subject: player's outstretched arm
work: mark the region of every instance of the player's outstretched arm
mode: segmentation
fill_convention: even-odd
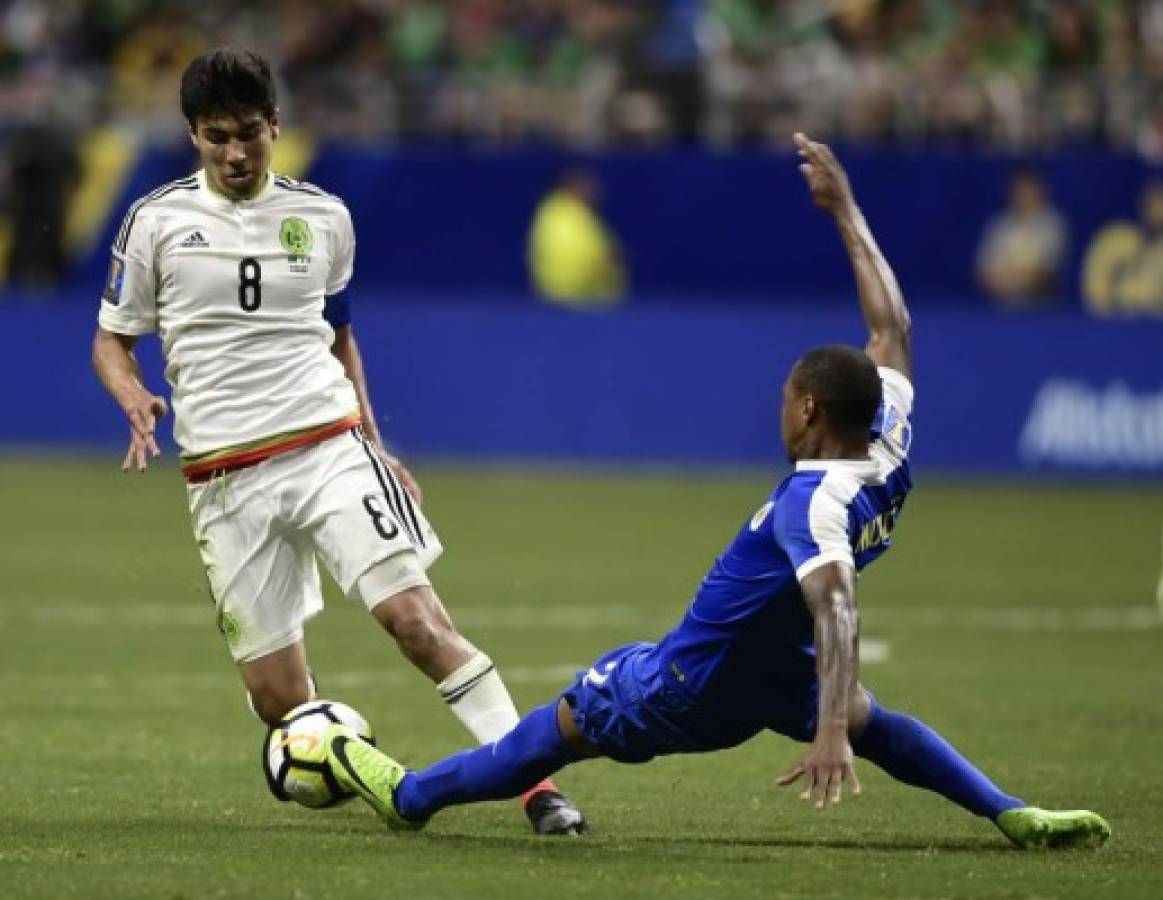
[[[816,733],[813,743],[794,766],[776,780],[780,786],[790,785],[803,776],[806,780],[799,798],[812,801],[817,809],[823,808],[827,801],[839,802],[843,784],[847,781],[852,792],[859,793],[860,789],[848,736],[852,703],[858,690],[858,621],[855,600],[855,574],[851,565],[830,561],[806,575],[801,583],[801,593],[813,617],[819,689]]]
[[[891,367],[911,378],[910,339],[910,317],[894,273],[884,257],[857,203],[844,170],[829,147],[798,133],[793,137],[797,152],[802,160],[800,167],[815,203],[834,217],[855,273],[862,312],[869,330],[866,352],[877,365]]]
[[[155,436],[156,421],[166,414],[168,408],[164,398],[150,393],[142,383],[140,370],[133,352],[137,337],[112,333],[99,327],[94,338],[92,360],[95,371],[102,384],[123,410],[130,424],[130,438],[128,450],[122,464],[123,472],[134,468],[141,472],[146,469],[149,458],[161,455]]]
[[[417,503],[422,503],[422,492],[417,481],[399,459],[388,452],[381,438],[365,377],[361,354],[352,328],[349,324],[334,328],[335,338],[331,349],[333,354],[340,362],[347,377],[354,386],[360,409],[363,431],[409,493]]]

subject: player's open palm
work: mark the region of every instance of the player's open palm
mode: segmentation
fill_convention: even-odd
[[[816,740],[793,766],[776,780],[779,786],[788,786],[804,778],[800,799],[812,801],[816,809],[823,809],[827,802],[838,803],[841,798],[842,787],[846,781],[852,793],[857,795],[861,790],[855,769],[853,753],[845,733],[838,736],[818,735]]]

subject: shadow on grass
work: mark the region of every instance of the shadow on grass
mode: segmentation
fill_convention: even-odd
[[[1007,845],[989,837],[973,838],[956,838],[921,841],[909,838],[895,840],[883,839],[867,840],[855,838],[826,838],[781,836],[766,838],[701,837],[695,838],[652,836],[641,836],[638,841],[649,844],[656,843],[704,846],[804,849],[873,851],[882,852],[916,852],[921,851],[971,853],[1005,851],[1010,849]]]
[[[884,854],[929,852],[975,855],[1005,853],[1012,851],[1008,845],[993,838],[954,838],[924,841],[905,837],[897,839],[822,838],[775,835],[768,837],[750,837],[662,835],[591,833],[579,838],[545,838],[532,835],[512,837],[451,832],[422,834],[426,842],[463,847],[488,847],[527,851],[573,853],[579,850],[669,856],[677,852],[687,858],[703,850],[706,857],[725,858],[733,850],[830,850],[847,852]],[[753,861],[761,861],[758,857],[750,856]]]
[[[53,843],[91,848],[150,836],[157,845],[179,848],[192,842],[213,845],[256,846],[272,839],[289,843],[381,839],[392,852],[406,852],[409,845],[461,851],[483,850],[544,854],[559,858],[608,854],[620,857],[630,854],[665,859],[678,855],[722,861],[761,862],[780,855],[780,851],[835,851],[844,853],[993,855],[1010,852],[1011,848],[994,835],[964,836],[922,840],[910,835],[862,837],[783,834],[745,836],[592,831],[581,837],[546,838],[515,829],[513,834],[499,834],[487,827],[480,832],[463,831],[459,822],[446,831],[440,825],[417,834],[391,834],[371,818],[326,815],[267,819],[241,815],[212,819],[187,819],[180,822],[161,817],[118,819],[92,817],[83,823],[40,820],[23,823],[17,829],[28,849]]]

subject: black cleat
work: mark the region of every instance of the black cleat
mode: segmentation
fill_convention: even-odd
[[[538,835],[579,835],[586,829],[587,825],[585,817],[572,802],[559,792],[554,790],[542,790],[532,795],[525,805],[525,811]]]

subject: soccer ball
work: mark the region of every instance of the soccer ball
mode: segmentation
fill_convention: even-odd
[[[333,724],[343,724],[353,729],[365,740],[374,745],[375,741],[370,725],[359,712],[342,703],[316,699],[294,708],[269,730],[263,746],[263,767],[269,789],[281,801],[293,800],[309,808],[325,808],[347,801],[354,795],[339,784],[327,761],[327,750],[324,740],[325,731]]]

